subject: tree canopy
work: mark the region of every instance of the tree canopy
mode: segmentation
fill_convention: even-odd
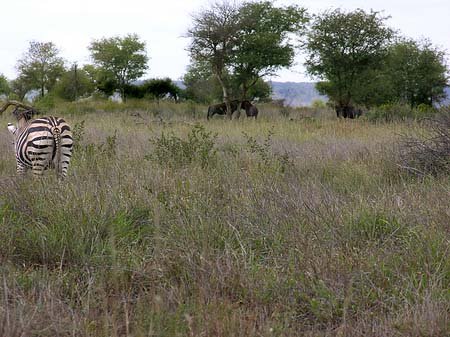
[[[279,69],[292,66],[295,54],[295,46],[292,40],[292,34],[299,35],[304,33],[306,24],[308,20],[305,9],[296,6],[280,7],[275,7],[272,2],[266,1],[262,2],[252,2],[244,3],[239,10],[239,30],[237,36],[237,40],[231,64],[232,72],[236,78],[236,80],[242,88],[242,99],[248,99],[247,95],[248,89],[254,85],[262,78],[276,74]]]
[[[98,73],[99,79],[103,82],[113,83],[115,88],[120,91],[122,98],[125,98],[124,90],[126,85],[142,76],[147,68],[148,57],[146,53],[145,43],[140,41],[136,34],[130,34],[124,37],[117,36],[93,41],[88,48],[91,53],[91,57],[95,64],[99,69]]]
[[[315,16],[308,35],[306,47],[307,55],[306,65],[308,73],[324,81],[318,88],[322,93],[327,95],[336,105],[337,112],[341,110],[351,108],[358,81],[370,70],[380,68],[387,53],[389,44],[394,34],[393,30],[385,25],[386,17],[381,17],[379,13],[372,11],[368,13],[361,9],[350,12],[344,12],[340,8]]]
[[[448,69],[445,63],[444,57],[445,53],[432,45],[429,40],[416,41],[409,39],[402,39],[390,47],[385,68],[386,77],[389,79],[391,90],[391,100],[397,100],[409,104],[412,108],[422,104],[431,106],[435,103],[439,102],[445,95],[444,89],[447,85],[447,73]]]
[[[63,58],[59,56],[59,51],[52,42],[40,42],[32,41],[27,51],[17,63],[17,70],[19,75],[21,86],[25,88],[25,92],[34,89],[39,89],[41,97],[43,97],[46,91],[50,91],[64,71],[64,62]]]
[[[0,95],[7,95],[9,94],[11,90],[9,82],[5,75],[1,74],[0,75]]]
[[[240,95],[234,90],[233,95],[246,100],[250,88],[258,83],[260,79],[273,74],[282,67],[288,67],[292,65],[295,52],[295,46],[291,38],[293,34],[303,34],[307,18],[305,9],[295,6],[291,6],[283,8],[274,6],[272,2],[267,1],[254,3],[246,2],[239,5],[225,1],[215,3],[193,17],[193,24],[186,35],[192,39],[189,50],[193,64],[190,69],[209,68],[218,81],[222,89],[224,100],[228,103],[233,88],[239,87]]]

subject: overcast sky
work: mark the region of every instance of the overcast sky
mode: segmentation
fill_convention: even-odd
[[[76,1],[58,0],[3,0],[1,5],[2,17],[0,28],[0,72],[12,79],[17,76],[15,67],[19,58],[28,50],[30,41],[53,42],[60,51],[60,55],[70,64],[77,61],[80,66],[91,62],[87,48],[93,40],[115,36],[124,36],[129,33],[136,33],[147,45],[147,53],[150,58],[149,69],[143,78],[169,77],[175,80],[182,77],[190,60],[186,51],[189,40],[183,37],[191,22],[191,15],[208,6],[210,0],[80,0]],[[450,53],[450,0],[339,0],[335,1],[319,0],[296,1],[280,0],[274,3],[278,5],[296,4],[307,8],[310,13],[319,13],[330,8],[342,8],[348,10],[359,8],[380,11],[392,17],[387,21],[389,26],[400,31],[404,35],[415,39],[428,38],[437,46]],[[292,69],[280,71],[279,76],[272,79],[278,81],[312,81],[306,76],[302,63],[302,55],[296,57],[296,65]]]

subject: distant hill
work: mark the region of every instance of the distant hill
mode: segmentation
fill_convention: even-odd
[[[310,82],[270,82],[272,86],[273,91],[272,98],[277,100],[279,99],[283,99],[285,104],[286,105],[294,107],[305,106],[310,106],[314,100],[319,99],[325,101],[329,100],[326,96],[320,95],[315,88],[316,83]]]
[[[446,87],[448,88],[445,88],[446,97],[443,101],[439,103],[439,106],[449,106],[450,104],[450,87]]]

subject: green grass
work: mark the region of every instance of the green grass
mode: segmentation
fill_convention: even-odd
[[[131,101],[128,106],[114,106],[110,111],[103,106],[56,108],[76,130],[78,141],[67,179],[59,184],[53,171],[38,181],[30,176],[21,179],[15,178],[15,164],[7,131],[0,132],[0,282],[0,335],[11,336],[367,336],[443,336],[449,334],[450,293],[449,204],[450,179],[447,175],[417,178],[401,171],[396,164],[396,135],[421,126],[413,122],[374,124],[364,120],[335,120],[332,113],[315,116],[306,110],[292,110],[285,119],[275,107],[262,107],[259,120],[229,120],[218,117],[207,123],[203,114],[189,114],[204,109],[187,105],[160,103],[158,114]],[[2,116],[0,123],[5,126],[11,116]]]

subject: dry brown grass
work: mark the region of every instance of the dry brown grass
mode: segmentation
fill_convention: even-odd
[[[38,181],[14,179],[14,164],[6,131],[0,133],[0,260],[1,264],[0,335],[9,336],[375,336],[444,336],[450,332],[448,314],[450,307],[449,204],[450,182],[447,175],[417,179],[399,170],[393,145],[401,133],[413,126],[407,122],[375,125],[364,121],[339,121],[328,118],[283,118],[270,110],[257,121],[215,119],[209,122],[184,117],[178,113],[155,120],[152,111],[140,111],[141,117],[132,116],[132,112],[75,114],[66,116],[73,126],[85,119],[84,133],[65,182],[59,185],[52,174]],[[186,140],[198,121],[214,136],[216,155],[210,166],[202,166],[202,153],[190,153],[192,159],[168,166],[167,162],[181,155],[175,146],[162,157],[151,156],[155,145],[148,139],[160,139],[161,134]],[[6,126],[7,117],[1,117],[0,122]]]

